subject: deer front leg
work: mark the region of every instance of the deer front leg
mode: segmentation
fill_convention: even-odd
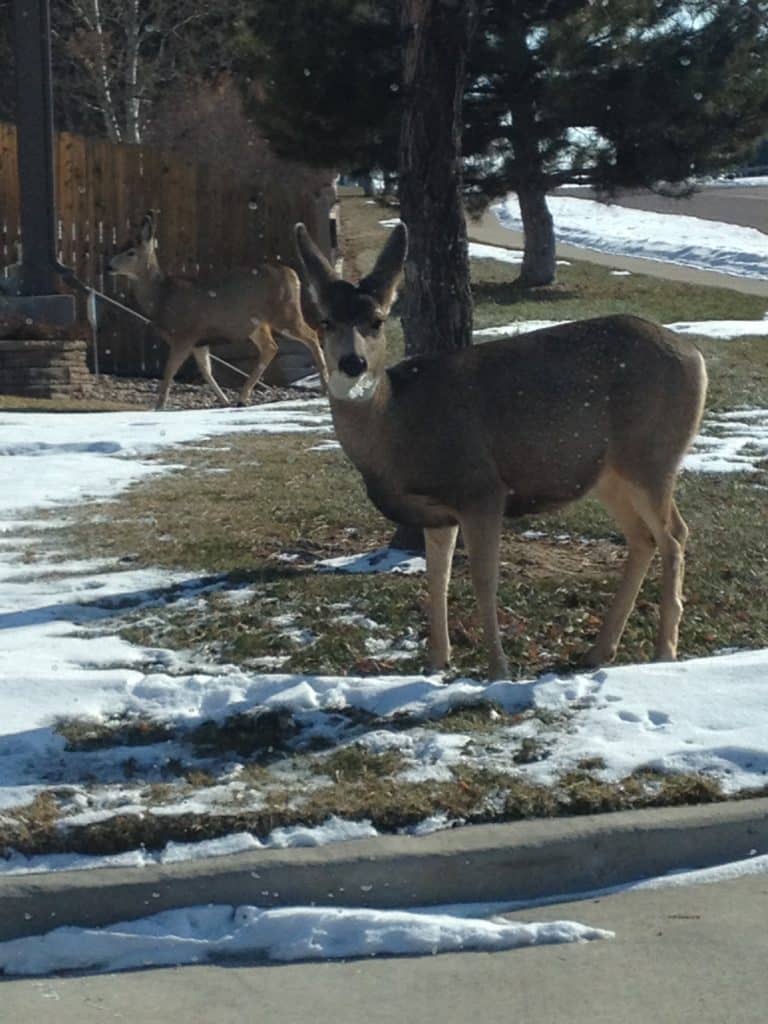
[[[426,555],[427,579],[429,600],[430,662],[433,669],[438,670],[446,668],[450,661],[451,649],[448,629],[447,608],[447,598],[453,558],[458,532],[458,526],[424,528]]]
[[[498,623],[497,600],[499,554],[502,514],[500,509],[465,514],[461,518],[460,523],[469,558],[470,571],[489,658],[489,678],[493,680],[507,678],[509,674],[508,665],[502,646]]]
[[[254,388],[278,352],[278,348],[268,324],[253,318],[252,321],[254,328],[249,337],[257,349],[258,354],[257,363],[243,386],[238,404],[244,406],[248,405]]]

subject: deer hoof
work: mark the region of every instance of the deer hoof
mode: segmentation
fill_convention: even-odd
[[[609,649],[607,652],[603,650],[596,645],[592,645],[577,661],[578,666],[583,668],[596,669],[613,661],[616,653],[616,648]]]

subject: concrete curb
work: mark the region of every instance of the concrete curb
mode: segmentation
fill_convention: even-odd
[[[0,876],[0,941],[43,933],[62,925],[96,927],[188,905],[218,904],[362,906],[388,908],[460,902],[516,900],[578,893],[684,869],[707,867],[768,852],[768,798],[710,805],[633,811],[593,816],[465,827],[419,837],[385,836],[318,847],[255,851],[196,861],[128,869],[104,868],[30,875]]]

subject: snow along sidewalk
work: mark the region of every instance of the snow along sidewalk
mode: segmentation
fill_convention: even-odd
[[[558,258],[578,260],[606,267],[628,270],[635,273],[691,284],[713,286],[768,298],[768,278],[739,277],[714,269],[705,269],[667,262],[660,258],[632,256],[625,253],[605,253],[557,240],[556,249]],[[493,209],[489,209],[478,221],[468,218],[467,225],[468,236],[471,241],[510,248],[521,249],[523,244],[523,232],[501,225]]]
[[[709,805],[632,811],[601,815],[467,827],[417,837],[388,836],[300,849],[264,849],[214,858],[132,868],[111,868],[0,877],[0,942],[43,933],[63,925],[91,927],[202,904],[253,905],[262,908],[303,906],[397,908],[476,902],[525,901],[610,887],[676,871],[708,867],[768,854],[768,798]]]

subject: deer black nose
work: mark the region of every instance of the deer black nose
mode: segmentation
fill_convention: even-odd
[[[350,353],[341,357],[339,361],[339,369],[346,375],[353,378],[359,377],[367,368],[367,364],[366,360],[355,353]]]

